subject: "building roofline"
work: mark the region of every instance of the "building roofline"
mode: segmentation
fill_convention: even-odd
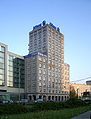
[[[9,46],[1,42],[0,43],[3,47],[4,46],[8,47]]]
[[[24,56],[24,58],[30,58],[36,56],[48,57],[47,56],[47,55],[39,52],[35,52]]]
[[[24,59],[24,56],[19,55],[10,51],[8,51],[8,54],[15,56],[19,58]]]
[[[57,32],[58,33],[62,35],[63,36],[64,36],[62,32],[61,34],[59,27],[57,27],[53,24],[50,22],[51,23],[46,23],[46,20],[44,26],[43,24],[44,20],[42,23],[34,26],[32,31],[29,32],[29,34],[40,29],[44,27],[48,27],[47,26],[51,28]]]

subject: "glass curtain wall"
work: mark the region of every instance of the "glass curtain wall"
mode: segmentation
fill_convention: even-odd
[[[4,46],[0,46],[0,85],[3,86],[5,85],[5,47]]]

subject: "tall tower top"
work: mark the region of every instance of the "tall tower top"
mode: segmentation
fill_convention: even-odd
[[[48,25],[57,31],[60,32],[60,31],[59,27],[57,27],[52,23],[51,22],[48,24],[46,24],[46,23],[45,19],[43,22],[39,24],[34,26],[33,29],[34,30],[36,30],[46,25],[47,25]]]

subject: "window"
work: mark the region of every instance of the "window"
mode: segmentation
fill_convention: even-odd
[[[48,68],[49,69],[51,69],[50,65]]]
[[[4,69],[4,64],[2,63],[0,63],[0,68]]]
[[[51,90],[49,90],[49,93],[51,93]]]
[[[3,63],[4,63],[4,58],[1,58],[0,56],[0,62]]]
[[[41,86],[41,82],[39,82],[39,86]]]
[[[46,78],[44,76],[43,78],[44,82]]]
[[[12,66],[13,66],[13,62],[9,61],[9,65]]]
[[[10,75],[8,81],[13,81],[13,77],[11,76]]]
[[[4,81],[0,80],[0,85],[4,85]]]
[[[4,57],[4,53],[2,52],[0,52],[0,57]]]
[[[43,65],[43,68],[45,68],[45,65]]]
[[[39,68],[39,73],[43,73],[42,72]]]
[[[54,90],[52,90],[52,93],[54,93]]]
[[[51,75],[51,72],[49,70],[48,75]]]
[[[1,51],[4,52],[5,52],[5,47],[1,46]]]
[[[9,75],[12,76],[13,76],[13,72],[9,72]]]
[[[40,56],[39,58],[40,62],[42,59]]]
[[[13,82],[7,82],[7,85],[11,87],[13,86]]]
[[[39,63],[39,67],[42,67],[41,63],[40,65]]]
[[[51,62],[49,59],[48,63],[50,64]]]
[[[46,92],[46,89],[44,89],[44,92]]]
[[[43,87],[46,87],[46,84],[44,82]]]
[[[0,69],[0,74],[4,74],[4,70],[2,69]]]
[[[40,75],[39,78],[40,81],[42,79]]]
[[[4,75],[0,75],[0,79],[4,80]]]
[[[46,74],[45,70],[43,73],[44,74]]]
[[[13,67],[9,67],[9,70],[12,71],[13,71]]]
[[[9,55],[9,60],[12,61],[13,61],[13,56]]]

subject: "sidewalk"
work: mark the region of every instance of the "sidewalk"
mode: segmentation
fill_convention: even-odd
[[[84,113],[83,113],[78,116],[71,118],[74,119],[91,119],[91,111],[89,111]]]

